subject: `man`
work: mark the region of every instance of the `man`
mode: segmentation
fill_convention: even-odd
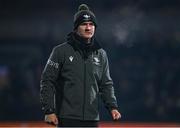
[[[83,126],[94,127],[98,126],[99,115],[98,108],[98,100],[99,94],[104,102],[107,108],[112,116],[113,120],[118,120],[121,116],[117,109],[118,108],[116,98],[114,94],[113,83],[109,73],[109,69],[108,60],[105,52],[100,46],[94,38],[95,30],[97,26],[96,18],[93,12],[90,11],[87,5],[83,4],[79,6],[78,12],[74,15],[74,30],[69,34],[67,38],[67,42],[59,45],[54,48],[49,58],[42,75],[40,93],[40,100],[42,104],[42,108],[45,114],[45,121],[62,127]]]

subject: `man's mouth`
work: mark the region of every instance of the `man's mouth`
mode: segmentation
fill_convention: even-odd
[[[85,31],[86,34],[93,34],[89,31]]]

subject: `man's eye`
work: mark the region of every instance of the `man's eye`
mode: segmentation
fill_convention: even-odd
[[[95,24],[91,23],[89,25],[93,26]]]
[[[85,23],[80,24],[84,26],[88,24]]]

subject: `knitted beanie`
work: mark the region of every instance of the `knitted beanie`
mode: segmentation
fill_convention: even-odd
[[[89,7],[85,4],[81,4],[78,9],[78,11],[79,12],[75,13],[74,18],[74,30],[82,23],[88,21],[92,21],[94,23],[95,27],[97,27],[97,23],[96,18],[93,12],[89,10]]]

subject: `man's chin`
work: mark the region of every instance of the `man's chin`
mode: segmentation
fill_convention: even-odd
[[[84,36],[81,38],[87,39],[87,40],[92,38],[92,36]]]

